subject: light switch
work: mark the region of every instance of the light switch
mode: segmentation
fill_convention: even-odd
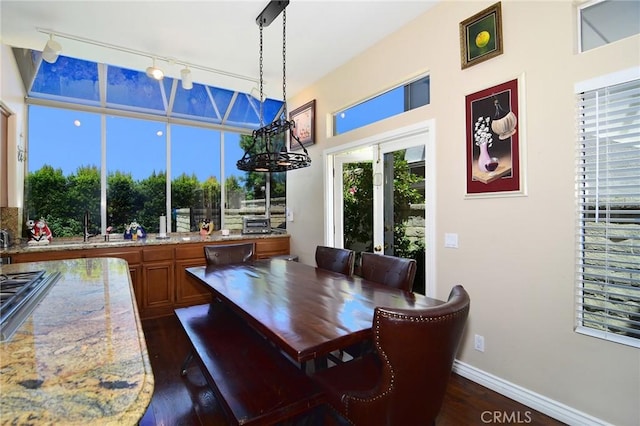
[[[293,212],[290,208],[286,208],[286,220],[289,222],[293,222]]]
[[[454,233],[445,233],[445,247],[450,248],[458,248],[458,234]]]

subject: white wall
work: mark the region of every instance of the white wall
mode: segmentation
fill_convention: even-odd
[[[309,148],[313,166],[289,173],[287,184],[287,203],[294,212],[294,221],[287,224],[292,237],[292,253],[298,254],[302,262],[313,264],[315,245],[323,243],[324,192],[322,150],[400,127],[434,118],[436,123],[436,158],[427,162],[436,168],[436,233],[437,297],[445,299],[452,285],[463,284],[472,296],[471,315],[458,359],[462,362],[586,414],[616,425],[640,425],[640,350],[574,333],[575,208],[574,189],[575,130],[574,83],[640,64],[640,37],[636,36],[583,54],[577,54],[575,4],[570,1],[502,1],[504,54],[461,71],[460,64],[459,23],[495,2],[444,2],[289,100],[290,110],[316,98],[317,144]],[[523,169],[529,182],[527,197],[465,200],[465,95],[523,75],[525,79],[525,107],[520,114],[526,158]],[[428,69],[431,75],[431,104],[338,137],[327,137],[331,113],[393,86]],[[444,232],[459,233],[459,250],[444,248]],[[486,348],[484,354],[473,350],[473,334],[484,335]]]
[[[24,129],[26,112],[24,100],[25,92],[11,47],[0,43],[0,100],[12,113],[9,119],[8,138],[8,180],[7,184],[8,198],[8,207],[23,207],[24,162],[18,162],[18,147],[25,147]],[[0,189],[4,191],[5,187]]]

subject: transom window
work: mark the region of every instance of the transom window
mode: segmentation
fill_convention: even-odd
[[[578,14],[580,51],[582,52],[596,48],[640,33],[640,2],[636,0],[632,1],[626,0],[595,0],[582,5],[578,9]]]
[[[340,111],[333,114],[333,132],[334,136],[359,128],[430,103],[430,79],[428,75],[397,87],[360,103]]]

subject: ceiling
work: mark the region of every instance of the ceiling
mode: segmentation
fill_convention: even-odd
[[[194,82],[250,93],[259,78],[259,28],[255,21],[268,2],[248,0],[170,1],[157,0],[126,1],[21,1],[1,0],[0,5],[1,42],[6,45],[41,51],[49,37],[38,28],[134,50],[170,60],[158,60],[157,65],[169,76],[178,78],[184,62],[248,77],[248,80],[191,68]],[[287,97],[292,96],[423,13],[439,0],[387,1],[330,1],[292,0],[286,9],[287,25],[286,73],[287,77]],[[150,58],[56,36],[63,49],[62,55],[143,71],[153,62]],[[282,14],[269,26],[264,28],[264,96],[282,100]]]

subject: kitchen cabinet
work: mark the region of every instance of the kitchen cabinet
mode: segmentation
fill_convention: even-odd
[[[193,244],[176,247],[175,253],[176,295],[176,306],[181,307],[190,306],[209,302],[212,298],[211,293],[205,286],[189,277],[186,272],[186,268],[205,265],[204,247],[206,243],[201,244]]]
[[[161,316],[172,312],[175,299],[175,291],[174,268],[173,254],[174,248],[171,246],[163,246],[161,247],[145,247],[142,252],[143,259],[142,270],[142,305],[141,309],[144,317],[154,317]]]
[[[289,235],[264,237],[247,237],[201,241],[187,241],[177,240],[173,242],[164,241],[156,243],[150,241],[143,243],[132,243],[132,246],[110,246],[96,248],[91,246],[97,244],[89,242],[86,249],[76,245],[71,249],[65,249],[63,244],[31,251],[27,248],[11,250],[10,255],[13,263],[18,263],[81,258],[112,257],[123,259],[127,261],[140,317],[145,319],[172,315],[175,308],[196,305],[211,301],[211,293],[205,286],[186,275],[186,268],[205,265],[204,246],[216,244],[229,244],[245,242],[254,242],[256,246],[255,255],[257,259],[289,254],[290,248]]]

